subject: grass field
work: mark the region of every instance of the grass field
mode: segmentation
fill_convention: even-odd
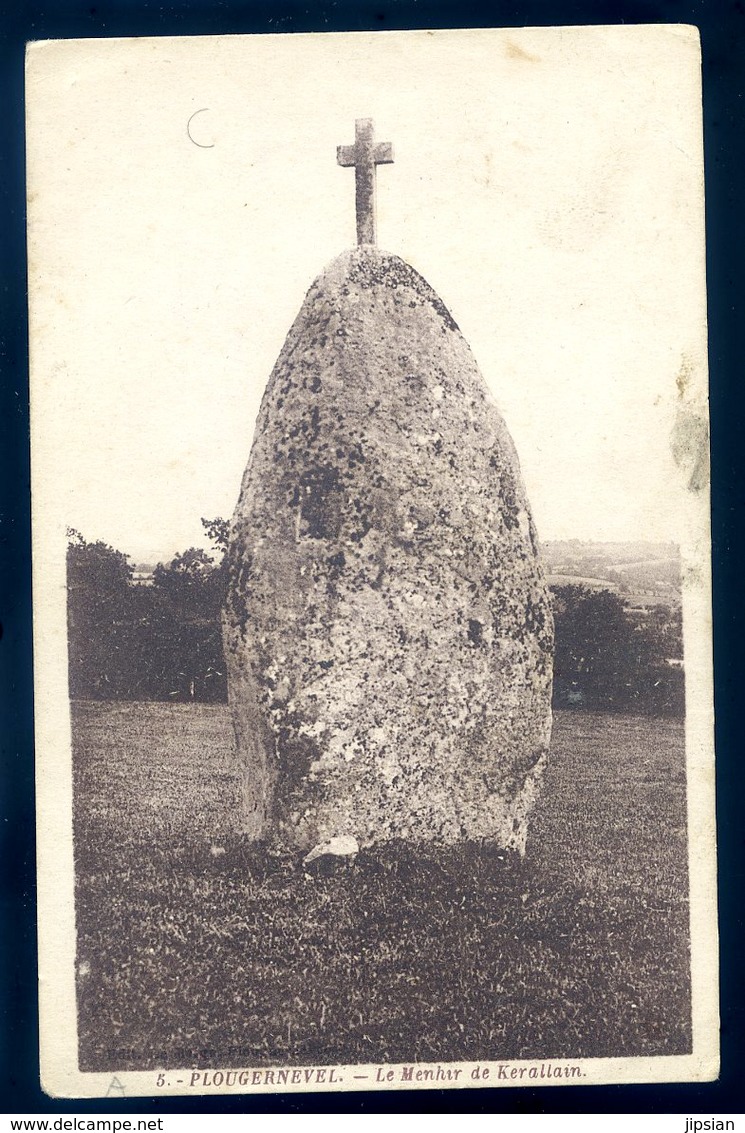
[[[83,702],[73,706],[80,1066],[89,1070],[227,1066],[648,1055],[682,1053],[691,1049],[683,733],[679,721],[565,712],[556,714],[552,760],[522,863],[473,844],[448,850],[393,844],[312,874],[296,859],[263,854],[246,845],[232,826],[239,798],[225,706]]]

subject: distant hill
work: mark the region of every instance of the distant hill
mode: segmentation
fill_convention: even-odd
[[[542,545],[543,557],[548,571],[550,583],[554,585],[583,585],[593,588],[605,586],[630,600],[664,600],[675,602],[680,601],[681,583],[680,552],[675,543],[619,542],[599,542],[575,540],[548,541]]]

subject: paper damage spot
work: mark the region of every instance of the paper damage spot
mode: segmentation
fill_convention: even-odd
[[[671,439],[671,449],[674,460],[685,476],[688,490],[698,494],[708,486],[710,474],[709,453],[709,429],[707,420],[701,415],[687,409],[678,409]]]

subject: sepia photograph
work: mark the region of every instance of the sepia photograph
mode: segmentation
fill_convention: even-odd
[[[39,41],[26,53],[32,480],[42,1086],[53,1097],[521,1086],[712,1080],[718,1075],[718,1038],[705,255],[700,50],[695,28],[654,26]]]

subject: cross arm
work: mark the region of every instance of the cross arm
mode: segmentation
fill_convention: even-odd
[[[339,145],[337,148],[337,164],[343,167],[353,167],[356,163],[356,149],[355,145]]]
[[[353,167],[357,164],[358,152],[356,145],[338,145],[337,150],[337,164],[343,167]],[[394,164],[393,143],[377,143],[374,147],[372,154],[372,163],[377,164]]]
[[[373,153],[373,160],[375,164],[390,164],[394,163],[393,146],[390,142],[376,144]]]

